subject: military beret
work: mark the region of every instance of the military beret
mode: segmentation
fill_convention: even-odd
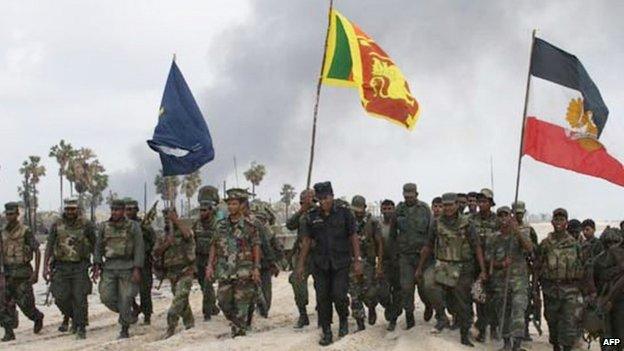
[[[417,185],[413,183],[405,183],[403,187],[403,195],[411,195],[409,194],[416,195],[417,193]]]
[[[14,214],[18,212],[19,210],[19,204],[16,202],[9,202],[4,205],[5,209],[4,213],[7,214]]]
[[[507,206],[502,206],[498,208],[496,212],[498,214],[496,215],[503,213],[511,214],[511,209]]]
[[[526,212],[525,203],[522,201],[518,201],[512,204],[512,208],[515,213],[524,213]]]
[[[321,182],[314,184],[314,190],[317,197],[320,197],[328,195],[333,195],[333,190],[332,185],[330,181],[325,181],[327,182]]]
[[[359,195],[355,195],[352,199],[351,204],[352,207],[361,208],[365,208],[366,206],[366,200],[363,196]]]
[[[226,191],[226,197],[227,195],[226,201],[233,199],[237,199],[243,201],[248,199],[250,194],[249,193],[246,189],[236,188],[231,188]]]
[[[218,189],[217,188],[213,186],[208,185],[200,188],[198,192],[198,202],[202,203],[200,202],[207,200],[213,201],[216,205],[220,201]]]
[[[562,216],[566,218],[566,219],[568,218],[568,214],[567,210],[566,210],[562,208],[558,208],[553,211],[553,218],[557,216]]]
[[[77,208],[79,207],[78,200],[79,199],[73,198],[67,198],[63,200],[64,206],[64,208]]]
[[[120,199],[114,199],[111,204],[110,208],[113,209],[124,209],[126,204],[124,200]]]
[[[454,193],[446,193],[442,195],[442,203],[445,204],[455,204],[457,200],[457,195]]]

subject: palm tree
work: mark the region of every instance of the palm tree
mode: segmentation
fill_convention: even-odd
[[[280,194],[281,196],[281,202],[283,202],[285,206],[285,218],[288,219],[289,215],[289,209],[290,205],[296,194],[296,193],[293,186],[289,184],[284,184],[282,187]]]
[[[63,181],[64,175],[67,171],[67,169],[70,159],[75,155],[75,151],[70,143],[66,143],[62,138],[58,145],[52,146],[49,153],[49,157],[54,157],[59,165],[60,192],[60,196],[61,210],[63,203]]]
[[[154,182],[156,189],[156,193],[160,195],[162,199],[167,206],[175,206],[175,202],[177,197],[178,192],[178,188],[180,185],[180,179],[176,176],[170,176],[164,177],[161,169],[156,176]]]
[[[254,161],[250,164],[250,168],[246,171],[244,173],[245,178],[252,184],[252,192],[255,199],[255,187],[258,186],[263,179],[266,174],[266,169],[264,165],[258,164]]]
[[[29,156],[28,160],[24,161],[21,168],[19,170],[20,174],[24,174],[24,194],[25,206],[27,207],[26,212],[29,214],[27,218],[33,234],[37,232],[36,223],[37,219],[38,195],[37,185],[42,177],[46,175],[46,170],[44,166],[40,164],[41,158],[38,156]]]
[[[181,187],[184,192],[185,196],[187,200],[187,216],[191,217],[190,216],[191,205],[190,204],[191,199],[197,191],[201,185],[201,179],[200,175],[199,170],[184,176]]]

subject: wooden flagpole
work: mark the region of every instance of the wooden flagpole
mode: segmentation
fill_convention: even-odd
[[[524,143],[525,127],[527,115],[527,111],[531,78],[532,58],[534,44],[536,36],[537,29],[534,29],[532,33],[532,38],[529,59],[529,67],[527,77],[525,95],[522,124],[520,145],[518,159],[517,173],[516,182],[516,187],[515,191],[514,204],[518,201],[519,190],[522,159],[523,154],[522,154]]]
[[[330,27],[331,23],[331,15],[333,7],[333,0],[330,0],[329,3],[328,22],[321,67],[320,73],[317,85],[316,92],[314,109],[313,118],[313,123],[311,141],[310,156],[307,177],[306,185],[306,189],[310,188],[313,165],[315,150],[316,127],[317,123],[318,111],[322,81],[323,73],[325,68],[328,43]]]

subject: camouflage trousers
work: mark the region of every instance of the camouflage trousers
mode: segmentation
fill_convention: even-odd
[[[229,280],[220,280],[218,286],[217,295],[219,307],[234,329],[245,331],[247,328],[247,319],[250,307],[253,303],[256,295],[256,286],[251,279],[233,279]]]
[[[18,306],[24,315],[28,318],[33,321],[43,317],[43,313],[38,310],[35,305],[35,300],[32,285],[30,282],[30,277],[20,277],[6,276],[6,309],[3,326],[8,327],[17,328],[19,323],[16,306]]]
[[[452,303],[453,295],[446,293],[443,287],[435,282],[435,277],[434,266],[430,265],[423,273],[422,283],[422,292],[430,303],[435,313],[436,321],[447,320],[446,309]]]
[[[87,298],[92,289],[92,284],[88,274],[89,261],[75,263],[71,262],[56,262],[55,265],[50,289],[56,305],[64,316],[71,318],[74,326],[79,327],[86,327],[88,319],[88,302]]]
[[[132,269],[104,269],[102,275],[98,288],[101,301],[107,308],[114,312],[119,313],[119,323],[123,326],[128,326],[137,322],[137,316],[133,314],[132,306],[139,289],[139,285],[131,281]]]
[[[366,313],[364,307],[365,304],[369,309],[374,309],[378,303],[377,298],[377,283],[375,277],[375,270],[374,263],[364,260],[362,260],[362,266],[363,276],[360,278],[356,277],[352,269],[350,272],[349,277],[349,288],[350,304],[352,317],[357,320],[366,318]]]
[[[436,318],[446,318],[443,307],[445,305],[457,321],[463,332],[468,332],[471,326],[473,319],[473,315],[471,289],[474,281],[474,276],[473,269],[466,267],[462,268],[459,278],[455,286],[451,287],[440,284],[435,281],[434,271],[434,267],[430,267],[425,271],[423,280],[427,286],[427,289],[433,297],[431,301],[436,311]],[[440,308],[443,315],[439,316]]]
[[[149,316],[153,313],[152,292],[153,283],[152,266],[151,259],[145,259],[144,266],[141,271],[141,281],[139,290],[140,304],[140,309],[144,316]],[[147,252],[145,256],[148,256]]]
[[[181,277],[176,281],[171,280],[171,287],[173,296],[171,304],[167,312],[167,323],[170,328],[175,328],[181,317],[185,327],[190,327],[194,325],[194,319],[189,300],[190,293],[193,283],[193,275],[188,274]]]
[[[496,311],[495,307],[493,303],[493,297],[495,293],[494,288],[489,280],[485,283],[486,297],[486,302],[482,304],[475,302],[477,318],[475,325],[480,331],[484,331],[489,326],[494,327],[498,327],[499,320],[496,316]]]
[[[418,253],[409,255],[407,254],[401,254],[399,257],[399,264],[400,278],[401,294],[403,299],[402,308],[408,313],[413,313],[415,307],[414,302],[416,289],[421,300],[426,306],[430,306],[431,304],[424,290],[422,282],[416,282],[415,276],[415,272],[419,262],[420,256]]]
[[[578,289],[560,290],[555,294],[546,293],[544,288],[544,315],[548,325],[549,333],[549,342],[552,344],[558,344],[562,346],[574,346],[579,336],[579,326],[583,306],[581,293]]]
[[[385,317],[387,321],[395,321],[402,312],[402,304],[399,268],[397,260],[383,260],[383,270],[384,274],[383,278],[378,281],[377,294],[377,299],[379,302],[385,309]]]
[[[525,315],[528,305],[528,281],[527,277],[510,277],[505,305],[505,311],[502,310],[504,301],[505,290],[504,285],[504,280],[497,280],[492,283],[492,290],[493,294],[490,302],[493,307],[494,312],[492,317],[495,319],[497,326],[500,322],[503,312],[505,315],[502,328],[502,336],[505,338],[524,338]]]
[[[205,271],[208,261],[208,255],[196,255],[196,261],[198,281],[201,287],[203,299],[202,300],[202,312],[204,316],[209,316],[218,314],[218,310],[216,304],[216,297],[215,292],[212,281],[207,281],[205,278]]]
[[[607,314],[606,319],[606,329],[604,337],[601,339],[611,338],[616,338],[620,340],[620,344],[616,347],[612,346],[603,346],[601,350],[608,351],[621,351],[623,347],[622,343],[624,343],[624,296],[620,294],[620,297],[615,299],[612,304],[611,311]]]
[[[309,258],[306,263],[306,268],[304,271],[303,280],[299,281],[295,275],[296,269],[293,269],[288,278],[293,290],[294,297],[296,305],[300,309],[305,309],[309,302],[308,287],[308,279],[311,274],[311,261]],[[292,267],[296,267],[297,261],[297,255],[293,255],[292,262]]]
[[[266,308],[265,312],[267,315],[271,307],[272,297],[272,275],[270,269],[262,269],[261,272],[261,284],[260,284],[262,292],[263,293],[266,306],[261,308]]]

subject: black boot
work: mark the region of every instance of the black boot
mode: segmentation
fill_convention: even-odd
[[[305,326],[309,325],[309,319],[305,305],[304,307],[299,307],[299,317],[294,327],[296,329],[301,329]]]
[[[522,342],[522,338],[514,338],[512,347],[512,351],[519,351],[523,350],[521,346]]]
[[[122,325],[118,338],[119,339],[124,339],[129,338],[129,326],[123,325]]]
[[[374,307],[368,309],[369,313],[368,317],[368,321],[369,325],[375,325],[377,318],[377,316],[375,308]]]
[[[499,331],[498,327],[496,326],[490,326],[490,339],[492,340],[496,340],[496,341],[500,340]]]
[[[474,347],[474,345],[470,340],[469,334],[469,330],[467,329],[462,329],[461,332],[461,338],[460,340],[461,344],[466,345],[464,346]]]
[[[86,330],[84,326],[81,326],[76,328],[76,338],[77,340],[81,340],[86,339]]]
[[[36,335],[37,334],[41,331],[43,327],[43,322],[44,316],[41,312],[37,319],[35,319],[34,324],[33,331]]]
[[[364,318],[360,318],[356,320],[357,326],[357,332],[365,330],[365,323]]]
[[[386,329],[388,331],[394,331],[396,328],[396,319],[392,320],[391,320],[388,325]]]
[[[486,336],[486,328],[484,327],[480,327],[478,331],[478,334],[476,338],[475,339],[476,341],[481,343],[485,342]]]
[[[69,320],[70,318],[68,316],[64,316],[61,324],[58,329],[59,332],[67,332],[69,327]]]
[[[559,344],[553,344],[553,351],[561,351],[561,348]]]
[[[452,330],[456,330],[460,328],[460,326],[457,318],[453,316],[452,318],[452,322],[449,329]]]
[[[321,338],[319,341],[319,345],[323,346],[327,346],[333,343],[333,337],[332,333],[331,328],[330,326],[323,326],[322,329],[323,329],[323,333]]]
[[[511,350],[511,340],[508,338],[504,338],[504,343],[503,347],[498,350],[500,351],[507,351]]]
[[[146,314],[145,313],[144,318],[143,324],[146,325],[151,325],[151,316],[150,314]]]
[[[406,311],[406,328],[404,329],[408,330],[415,326],[415,320],[413,311],[409,312]]]
[[[447,319],[441,319],[437,321],[434,327],[437,332],[441,332],[444,329],[449,327],[449,323]]]
[[[5,342],[12,341],[10,340],[15,340],[15,335],[12,328],[9,328],[5,327],[5,334],[4,336],[0,341]]]
[[[529,324],[528,319],[525,323],[524,335],[522,339],[524,341],[529,341],[527,342],[533,341],[531,335],[530,337],[529,328]]]
[[[427,322],[430,321],[433,315],[433,310],[431,306],[432,305],[427,304],[426,303],[425,308],[423,315],[423,319]]]
[[[338,336],[341,337],[347,336],[349,332],[348,327],[348,322],[347,318],[341,318],[339,322],[339,332]]]

